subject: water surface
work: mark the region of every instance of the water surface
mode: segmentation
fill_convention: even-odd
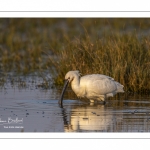
[[[109,99],[107,100],[106,105],[98,104],[100,103],[92,104],[87,101],[79,100],[75,97],[73,93],[69,88],[65,95],[64,103],[63,104],[63,108],[59,107],[58,103],[59,95],[60,97],[61,88],[46,88],[43,86],[43,79],[38,77],[33,80],[31,77],[26,79],[22,78],[14,83],[9,80],[0,88],[0,132],[150,132],[150,97],[145,95],[144,96],[138,95],[120,94],[121,97],[116,96],[113,100]]]

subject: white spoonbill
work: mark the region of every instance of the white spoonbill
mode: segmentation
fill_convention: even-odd
[[[123,88],[124,86],[120,84],[120,83],[116,81],[111,77],[105,75],[99,74],[95,74],[87,75],[80,77],[80,74],[78,70],[76,71],[69,71],[65,76],[65,82],[61,95],[59,102],[59,104],[63,105],[62,104],[64,93],[66,89],[69,82],[71,83],[71,85],[72,89],[77,96],[81,98],[86,98],[90,100],[90,102],[99,101],[103,101],[105,104],[105,99],[109,97],[113,97],[114,95],[118,93],[122,93],[124,92]]]

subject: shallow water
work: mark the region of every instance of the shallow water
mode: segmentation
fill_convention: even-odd
[[[43,82],[41,78],[37,78],[34,83],[30,78],[26,78],[26,86],[22,86],[18,83],[13,84],[8,80],[5,84],[0,90],[0,132],[150,132],[150,96],[133,95],[135,96],[125,96],[125,94],[121,94],[121,98],[114,97],[114,100],[108,99],[105,106],[98,103],[94,104],[90,103],[87,101],[81,101],[77,99],[72,96],[65,95],[65,99],[63,102],[63,108],[59,108],[58,101],[60,95],[61,89],[51,88],[46,89],[39,85]],[[73,92],[68,89],[68,94]]]

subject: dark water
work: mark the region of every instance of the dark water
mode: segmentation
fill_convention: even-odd
[[[34,83],[31,78],[28,78],[25,87],[23,83],[20,87],[20,82],[13,84],[9,81],[2,86],[0,90],[0,132],[150,132],[150,96],[133,95],[135,96],[125,96],[125,94],[121,94],[121,98],[116,97],[114,100],[107,100],[106,105],[96,104],[89,103],[88,101],[81,101],[69,95],[65,95],[65,99],[64,101],[63,108],[59,108],[58,101],[60,95],[61,89],[51,88],[46,89],[40,86],[43,81],[41,78],[37,78]],[[67,93],[71,93],[70,89]]]

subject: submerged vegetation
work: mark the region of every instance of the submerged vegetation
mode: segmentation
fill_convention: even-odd
[[[25,19],[15,19],[0,19],[0,73],[15,72],[18,74],[27,74],[33,72],[40,72],[49,71],[53,76],[55,84],[59,85],[63,84],[65,74],[70,70],[79,70],[83,75],[97,73],[104,74],[112,77],[124,85],[126,91],[137,92],[150,92],[150,38],[149,33],[150,19],[124,19],[108,19],[97,19],[62,19],[45,18],[41,19],[33,18]]]

